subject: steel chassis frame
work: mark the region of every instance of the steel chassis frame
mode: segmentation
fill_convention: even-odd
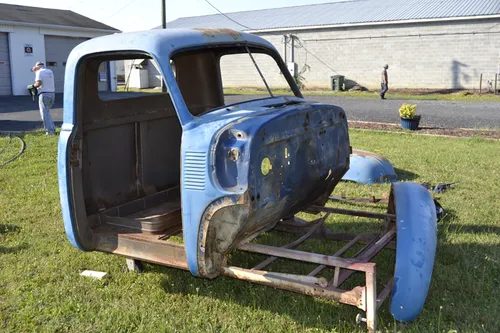
[[[369,261],[384,248],[395,249],[396,225],[396,214],[389,214],[315,206],[311,206],[305,211],[312,213],[325,213],[322,217],[312,222],[306,222],[296,217],[279,222],[273,230],[297,234],[299,238],[293,242],[281,247],[277,247],[251,243],[240,244],[237,250],[267,255],[267,259],[250,269],[226,265],[222,267],[222,275],[272,287],[335,301],[357,307],[366,313],[366,318],[358,314],[355,321],[366,323],[368,332],[375,333],[377,324],[376,312],[390,294],[392,289],[393,277],[387,282],[381,292],[377,294],[376,264]],[[115,247],[100,250],[126,256],[128,269],[142,272],[141,260],[187,270],[188,270],[183,245],[156,237],[154,241],[144,239],[125,234],[104,233],[99,236],[104,244],[117,243]],[[383,232],[376,234],[358,234],[336,233],[326,229],[325,220],[331,214],[337,214],[370,218],[384,220]],[[311,237],[349,242],[332,255],[326,255],[292,249]],[[263,269],[279,258],[285,258],[319,265],[307,275],[292,274],[267,271]],[[355,272],[365,273],[365,286],[357,286],[350,290],[345,290],[338,288]],[[358,243],[365,245],[352,258],[341,258],[343,254]],[[334,270],[333,278],[329,281],[323,277],[316,276],[327,267]]]

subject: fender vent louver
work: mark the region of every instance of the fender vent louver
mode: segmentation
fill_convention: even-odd
[[[205,171],[206,165],[206,153],[202,152],[197,152],[189,151],[185,153],[184,161],[183,180],[183,186],[185,189],[202,191],[205,190],[205,185],[206,175]]]

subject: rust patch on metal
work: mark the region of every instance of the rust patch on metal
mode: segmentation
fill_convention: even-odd
[[[70,155],[70,165],[73,167],[79,167],[80,165],[80,148],[78,144],[71,144]]]
[[[359,308],[362,301],[362,287],[357,287],[347,291],[329,287],[323,287],[317,284],[305,282],[309,277],[290,274],[281,274],[262,271],[256,271],[233,266],[227,267],[222,268],[222,273],[227,276],[260,284],[276,288],[287,290],[312,296],[336,301],[355,306]]]
[[[228,153],[229,159],[235,162],[239,159],[240,153],[239,149],[237,148],[231,148]]]
[[[245,194],[234,197],[224,197],[211,204],[206,210],[202,218],[201,231],[198,241],[198,252],[197,259],[199,263],[199,267],[200,275],[205,277],[212,278],[220,274],[218,267],[221,267],[227,250],[230,246],[229,242],[225,243],[226,240],[233,239],[229,236],[224,236],[220,235],[215,239],[210,239],[209,234],[209,226],[217,212],[228,207],[248,204],[248,194],[246,191]],[[239,221],[238,216],[235,216],[235,224]],[[220,248],[224,248],[224,251],[220,251]],[[224,243],[220,241],[224,239]]]
[[[241,37],[241,33],[232,29],[222,28],[194,28],[193,30],[199,31],[201,33],[206,37],[210,38],[214,38],[217,36],[227,35],[231,37],[235,40],[239,39]]]

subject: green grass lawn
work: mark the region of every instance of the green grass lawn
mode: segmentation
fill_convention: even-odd
[[[146,88],[142,89],[136,88],[125,88],[125,86],[123,85],[118,85],[117,90],[119,92],[136,92],[155,93],[160,93],[162,92],[160,88]]]
[[[17,160],[0,169],[0,332],[312,332],[342,332],[365,331],[354,323],[358,309],[345,305],[223,277],[209,280],[192,277],[188,272],[147,264],[143,275],[127,272],[123,258],[103,253],[84,253],[72,247],[66,239],[59,204],[56,163],[57,138],[35,133],[24,136],[27,145],[26,152]],[[500,332],[500,152],[500,142],[476,139],[459,139],[351,130],[351,146],[385,155],[394,164],[401,179],[433,183],[459,181],[456,187],[438,196],[448,215],[439,225],[439,239],[434,274],[427,302],[420,316],[412,323],[395,325],[384,303],[379,313],[379,327],[386,332]],[[376,230],[376,224],[363,218],[333,217],[327,221],[331,230]],[[334,193],[341,195],[381,195],[389,190],[387,184],[371,187],[341,183]],[[385,249],[378,260],[378,278],[388,278],[394,253]],[[311,240],[302,245],[301,249],[332,253],[335,249],[333,244]],[[100,281],[78,276],[85,269],[109,272],[109,278]],[[281,260],[272,267],[305,272],[311,267]],[[230,262],[253,263],[262,257],[235,253]],[[19,149],[17,141],[0,155],[0,164]],[[293,237],[278,237],[266,234],[262,237],[270,243],[285,243]],[[6,143],[8,138],[0,137],[0,150]]]
[[[460,101],[469,101],[473,102],[486,101],[493,101],[500,102],[500,95],[495,95],[492,93],[484,93],[481,95],[468,91],[462,91],[442,93],[434,92],[419,93],[412,91],[408,91],[404,89],[390,89],[386,97],[391,99],[414,100],[437,100]],[[369,99],[380,99],[379,91],[346,91],[336,92],[326,89],[315,89],[303,89],[302,92],[304,96],[332,96]],[[239,94],[244,95],[263,94],[267,94],[267,90],[263,88],[240,87],[242,88],[228,88],[224,90],[225,94]],[[273,92],[278,95],[289,95],[292,93],[288,90],[282,89],[273,89]]]
[[[410,100],[432,100],[480,102],[485,101],[500,102],[500,95],[495,95],[492,93],[484,93],[481,95],[467,91],[463,91],[444,93],[423,93],[409,92],[402,89],[391,89],[387,94],[387,98],[393,99]],[[378,91],[347,91],[335,92],[325,89],[304,89],[302,92],[304,96],[332,96],[353,98],[374,99],[379,99]],[[228,94],[243,95],[268,94],[267,90],[263,88],[242,87],[238,88],[225,88],[223,93]],[[160,93],[161,90],[154,88],[136,89],[138,88],[130,88],[126,91],[124,86],[120,85],[117,90],[121,92],[127,91],[131,92]],[[272,89],[273,93],[277,95],[292,95],[291,91],[286,89]]]

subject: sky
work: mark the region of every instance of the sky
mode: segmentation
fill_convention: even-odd
[[[1,3],[70,10],[126,32],[133,31],[147,30],[161,25],[161,0],[43,0],[0,0]],[[253,0],[249,1],[235,0],[209,0],[212,4],[224,13],[260,9],[312,4],[334,2],[340,0]],[[216,14],[218,13],[204,0],[166,0],[167,22],[182,17]]]

